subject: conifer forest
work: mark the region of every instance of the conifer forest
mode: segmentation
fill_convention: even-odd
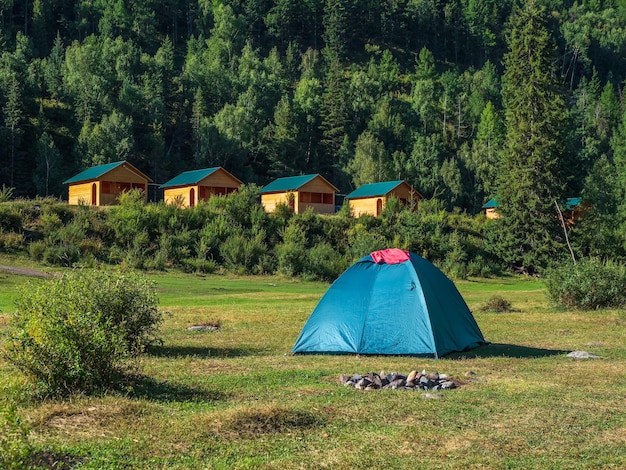
[[[590,202],[590,210],[570,234],[578,254],[623,258],[625,253],[626,193],[626,0],[0,0],[0,186],[13,189],[13,197],[67,197],[66,179],[91,166],[126,159],[160,185],[183,171],[221,166],[246,183],[263,185],[278,177],[319,173],[345,194],[366,183],[403,179],[447,212],[476,216],[491,197],[498,197],[502,217],[491,233],[491,252],[505,263],[542,266],[565,246],[564,232],[555,215],[555,203],[575,196]]]

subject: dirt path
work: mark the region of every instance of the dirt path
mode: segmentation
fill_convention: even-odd
[[[44,272],[39,270],[33,269],[23,268],[7,266],[0,266],[0,271],[1,271],[13,274],[28,276],[32,277],[49,278],[53,276],[52,274]]]

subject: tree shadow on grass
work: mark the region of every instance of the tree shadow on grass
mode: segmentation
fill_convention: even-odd
[[[445,357],[449,359],[459,359],[501,357],[518,358],[533,358],[555,356],[567,354],[570,351],[536,348],[512,344],[494,343],[490,343],[468,351],[451,353]]]
[[[131,378],[128,389],[130,397],[165,403],[175,402],[211,403],[225,400],[229,398],[229,394],[215,390],[208,390],[201,388],[193,388],[183,384],[164,381],[158,381],[150,377],[140,375],[136,375]]]
[[[205,359],[210,358],[216,359],[225,358],[243,357],[248,356],[256,356],[262,354],[262,350],[250,347],[224,348],[207,347],[185,346],[153,346],[148,351],[149,355],[155,357],[177,358],[190,357],[196,357]]]

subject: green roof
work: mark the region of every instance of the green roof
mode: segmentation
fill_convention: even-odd
[[[288,191],[293,191],[298,189],[318,176],[318,174],[309,174],[305,175],[279,178],[273,181],[261,189],[261,193],[281,192]]]
[[[565,209],[568,210],[572,210],[579,206],[582,202],[582,198],[578,197],[574,197],[576,198],[567,198],[564,204]]]
[[[212,168],[203,169],[197,170],[187,171],[182,173],[170,180],[160,186],[160,188],[165,188],[177,186],[192,185],[197,183],[208,176],[216,171],[221,167],[214,167]]]
[[[494,198],[496,197],[492,198],[486,203],[482,206],[483,209],[494,208],[500,207],[500,205],[496,198]]]
[[[582,202],[582,198],[578,197],[574,198],[567,198],[563,204],[566,210],[572,210],[579,206]],[[494,208],[501,207],[496,196],[482,206],[483,209]]]
[[[125,163],[125,161],[120,161],[107,164],[95,166],[87,169],[67,180],[63,184],[73,183],[82,181],[86,181],[98,178],[119,166]]]
[[[387,194],[394,189],[404,182],[404,180],[397,180],[395,181],[372,183],[363,185],[352,192],[344,198],[347,199],[382,196]]]

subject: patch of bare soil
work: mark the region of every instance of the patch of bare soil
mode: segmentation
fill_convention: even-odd
[[[40,270],[25,268],[16,267],[8,266],[0,266],[0,270],[11,274],[22,275],[32,277],[49,278],[53,276],[53,275]]]

